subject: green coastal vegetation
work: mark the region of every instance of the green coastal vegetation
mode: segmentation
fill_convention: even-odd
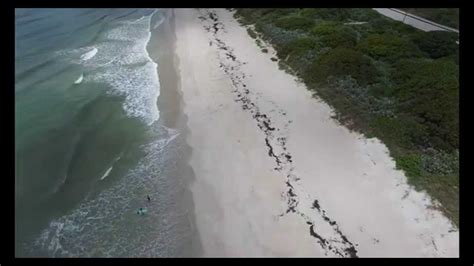
[[[399,9],[418,16],[432,21],[437,23],[457,29],[459,29],[459,8],[399,8]]]
[[[308,8],[278,9],[263,8],[259,9],[237,9],[235,15],[241,24],[253,27],[247,31],[257,42],[262,39],[271,44],[277,52],[280,66],[298,76],[313,93],[335,108],[337,120],[349,128],[362,133],[369,137],[377,137],[386,144],[399,169],[405,170],[409,183],[419,190],[424,190],[441,203],[440,209],[458,226],[459,210],[459,61],[458,34],[450,32],[424,32],[381,15],[371,9],[358,8],[348,9],[327,8],[323,9]]]

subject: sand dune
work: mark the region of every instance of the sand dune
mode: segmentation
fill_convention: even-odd
[[[455,257],[459,256],[459,233],[449,220],[434,208],[430,198],[424,193],[417,192],[408,186],[403,172],[396,170],[394,161],[389,157],[387,148],[376,139],[367,139],[339,125],[331,118],[332,110],[328,105],[313,97],[309,91],[292,76],[279,69],[277,63],[271,60],[275,53],[271,46],[268,53],[263,53],[244,28],[236,22],[230,11],[220,9],[210,10],[176,9],[175,13],[179,80],[189,132],[186,140],[193,149],[190,163],[197,177],[191,188],[194,196],[197,228],[201,238],[205,256],[297,256],[338,257]]]

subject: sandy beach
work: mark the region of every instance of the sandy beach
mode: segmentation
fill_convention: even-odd
[[[243,27],[234,19],[231,11],[220,9],[174,9],[175,17],[177,88],[182,99],[182,110],[186,118],[184,122],[188,130],[186,141],[192,150],[188,162],[194,173],[191,188],[197,229],[204,257],[459,257],[459,231],[436,207],[426,193],[416,191],[407,184],[404,173],[396,169],[385,145],[375,138],[368,139],[341,126],[332,118],[333,112],[328,105],[316,98],[293,76],[279,69],[273,47],[267,47],[269,53],[264,53]]]

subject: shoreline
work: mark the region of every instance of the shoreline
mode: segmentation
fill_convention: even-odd
[[[181,9],[176,11],[177,52],[180,62],[179,70],[187,125],[191,132],[185,138],[193,150],[189,161],[197,177],[191,188],[197,215],[196,222],[201,238],[205,256],[249,256],[384,257],[454,257],[459,256],[458,238],[460,233],[452,228],[450,221],[438,211],[431,209],[431,200],[425,193],[417,192],[407,185],[403,172],[394,169],[394,161],[388,155],[387,148],[379,140],[366,138],[339,125],[331,117],[334,111],[324,102],[315,100],[309,91],[292,76],[277,68],[279,64],[270,59],[276,54],[270,46],[265,54],[247,33],[246,28],[239,25],[229,11],[221,9],[206,11]]]
[[[157,62],[159,71],[157,70],[160,82],[160,94],[157,100],[158,107],[160,112],[160,119],[165,127],[179,130],[180,134],[186,136],[189,131],[186,125],[187,118],[183,111],[183,99],[180,90],[179,80],[177,70],[179,63],[175,53],[176,39],[175,32],[174,12],[171,8],[164,10],[164,16],[162,24],[152,31],[152,36],[149,45],[157,45],[158,49],[148,48],[153,60]],[[183,200],[190,210],[189,221],[191,227],[192,241],[190,244],[191,250],[184,250],[184,257],[193,257],[198,256],[202,253],[202,249],[198,234],[195,229],[194,207],[191,192],[188,188],[184,193]],[[192,151],[191,147],[183,142],[184,150],[177,162],[176,174],[186,181],[185,187],[189,188],[190,184],[194,179],[194,173],[188,163],[188,158]]]

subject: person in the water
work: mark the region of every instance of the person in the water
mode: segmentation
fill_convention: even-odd
[[[151,202],[151,199],[149,195],[147,195],[147,198],[148,202]]]

